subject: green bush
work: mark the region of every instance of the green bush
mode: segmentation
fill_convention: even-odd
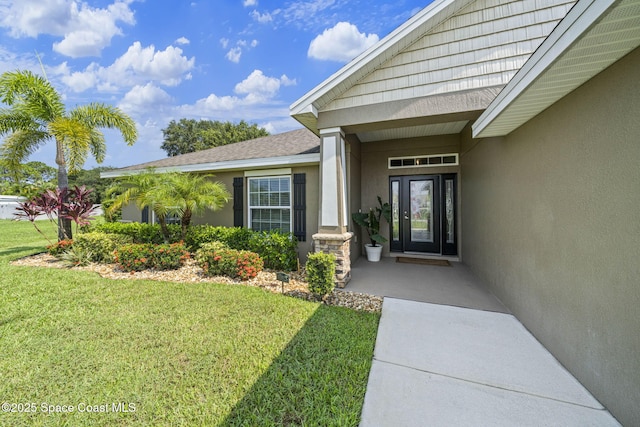
[[[269,232],[260,232],[238,227],[231,228],[227,227],[201,225],[191,227],[185,239],[186,245],[193,253],[209,242],[216,241],[225,243],[230,249],[251,251],[256,253],[263,259],[265,268],[276,270],[292,271],[297,269],[297,241],[291,233]]]
[[[140,271],[148,269],[164,270],[179,269],[190,256],[183,243],[174,243],[172,244],[128,244],[120,246],[115,252],[115,259],[119,266],[125,271]]]
[[[289,233],[269,232],[255,232],[251,237],[249,241],[249,250],[258,253],[263,260],[266,268],[277,270],[291,271],[297,269],[297,241],[295,237]]]
[[[73,239],[64,239],[46,247],[48,253],[54,257],[58,258],[65,252],[71,249],[73,244]]]
[[[91,231],[127,235],[132,237],[134,243],[164,244],[164,240],[159,224],[150,224],[134,222],[128,223],[110,222],[95,225],[91,227]],[[170,242],[178,242],[180,238],[180,225],[167,225],[170,233]]]
[[[113,252],[119,246],[134,242],[131,236],[121,234],[97,232],[90,232],[75,235],[74,247],[85,253],[90,253],[89,258],[91,262],[102,263],[112,263],[114,260]]]
[[[249,241],[251,237],[255,232],[246,228],[236,227],[229,227],[202,225],[198,225],[190,227],[185,238],[185,243],[190,250],[194,252],[201,248],[203,244],[215,241],[219,241],[225,243],[229,248],[239,250],[249,250]]]
[[[320,252],[308,254],[308,259],[306,265],[306,272],[309,289],[313,294],[326,295],[333,291],[335,284],[335,264],[336,260],[335,255]]]
[[[249,251],[230,249],[210,249],[203,247],[197,252],[196,257],[198,265],[202,268],[205,275],[212,276],[220,276],[222,275],[243,280],[248,280],[254,278],[263,268],[263,262],[259,255],[253,252]]]

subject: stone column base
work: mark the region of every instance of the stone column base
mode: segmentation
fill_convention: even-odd
[[[314,251],[334,254],[336,258],[336,266],[335,283],[338,288],[344,288],[351,278],[350,255],[350,243],[355,233],[349,232],[341,234],[323,234],[319,233],[312,236],[314,243]]]

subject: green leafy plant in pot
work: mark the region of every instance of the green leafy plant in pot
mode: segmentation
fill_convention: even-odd
[[[352,218],[355,223],[365,229],[371,242],[370,244],[365,244],[365,248],[368,260],[374,262],[379,261],[383,243],[388,240],[380,234],[380,227],[382,219],[386,219],[387,223],[391,221],[391,207],[388,202],[383,203],[380,196],[377,196],[378,206],[370,209],[368,213],[361,212],[353,213]]]

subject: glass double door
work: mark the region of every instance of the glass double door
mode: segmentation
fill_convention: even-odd
[[[444,174],[442,175],[423,175],[390,177],[390,196],[392,213],[390,246],[392,251],[415,252],[421,252],[448,255],[457,255],[456,216],[456,174]]]

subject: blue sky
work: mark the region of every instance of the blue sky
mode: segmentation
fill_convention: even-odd
[[[117,132],[105,132],[108,148],[104,165],[121,167],[166,157],[162,148],[162,130],[172,120],[187,118],[256,123],[274,134],[301,127],[289,115],[289,105],[428,4],[430,0],[311,0],[289,1],[270,0],[164,1],[114,0],[106,1],[38,0],[0,0],[0,72],[18,69],[28,69],[41,74],[44,67],[47,77],[64,97],[67,107],[98,101],[118,106],[137,121],[139,140],[133,147],[127,147]],[[48,144],[30,158],[54,165],[54,144]],[[97,165],[91,158],[85,165],[86,170]]]

